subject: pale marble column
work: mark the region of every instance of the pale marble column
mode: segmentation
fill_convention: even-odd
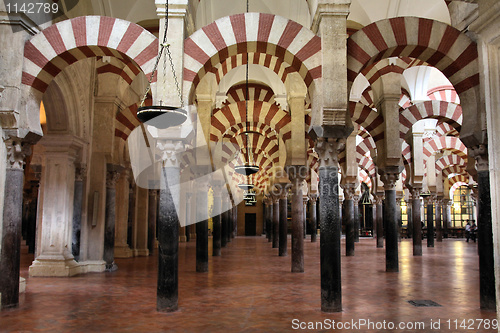
[[[122,167],[117,165],[109,164],[107,165],[106,186],[106,197],[105,220],[104,248],[103,259],[106,263],[106,271],[113,271],[117,269],[117,266],[114,262],[115,227],[116,215],[116,183],[119,177]]]
[[[40,187],[40,194],[37,233],[37,242],[35,259],[29,269],[30,276],[70,276],[81,273],[82,270],[71,253],[72,235],[73,203],[75,179],[75,161],[77,153],[84,143],[75,137],[66,137],[56,136],[51,138],[46,136],[39,143],[45,148],[42,157],[42,175]]]

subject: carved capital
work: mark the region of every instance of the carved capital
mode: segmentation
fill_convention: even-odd
[[[489,167],[488,152],[487,145],[484,144],[469,148],[469,152],[470,156],[474,158],[476,161],[476,167],[477,171],[488,171]]]
[[[108,164],[107,166],[106,183],[106,187],[109,188],[114,188],[122,170],[124,168],[118,165]]]
[[[425,196],[424,201],[425,205],[433,205],[436,200],[436,196],[431,195],[426,197]]]
[[[85,164],[79,164],[75,169],[75,180],[81,182],[87,177],[87,165]]]
[[[384,196],[382,195],[375,195],[374,197],[375,201],[374,199],[376,205],[382,205],[384,198]]]
[[[295,166],[286,166],[285,169],[291,182],[292,190],[294,192],[301,188],[302,188],[302,182],[306,179],[307,175],[307,167],[303,166],[293,165]]]
[[[315,204],[317,201],[318,195],[316,194],[309,194],[309,198],[312,204]]]
[[[180,159],[182,155],[181,153],[185,151],[185,146],[184,142],[180,141],[165,141],[159,142],[157,144],[158,149],[162,152],[163,167],[180,167]]]
[[[27,143],[23,143],[21,139],[13,137],[9,137],[5,142],[7,153],[6,169],[15,170],[22,170],[25,164],[24,157],[31,155],[31,145]]]
[[[384,172],[380,177],[381,180],[384,184],[384,189],[387,190],[394,190],[396,187],[396,183],[399,178],[399,173],[388,173]]]
[[[309,199],[309,197],[307,196],[303,196],[303,201],[304,207],[306,205]]]
[[[354,184],[346,184],[342,185],[345,200],[353,200],[353,198],[355,194],[355,189]]]
[[[358,195],[354,195],[353,198],[354,205],[356,206],[358,205],[360,200],[360,196]]]
[[[327,167],[331,166],[338,167],[338,155],[344,144],[345,140],[344,139],[326,138],[319,137],[315,143],[315,151],[317,152],[319,159],[319,164],[320,168],[323,167]]]
[[[422,191],[422,189],[420,188],[416,188],[414,186],[411,190],[411,195],[413,200],[415,199],[419,200],[420,194]]]

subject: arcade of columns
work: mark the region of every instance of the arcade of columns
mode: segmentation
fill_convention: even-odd
[[[240,203],[241,193],[233,192],[229,200],[220,197],[221,190],[246,180],[230,170],[226,178],[173,192],[167,187],[148,189],[136,185],[127,144],[128,135],[140,124],[134,115],[157,52],[158,39],[141,27],[123,20],[93,16],[62,21],[41,31],[21,20],[23,31],[13,35],[12,47],[24,57],[7,57],[0,77],[3,93],[0,119],[4,138],[0,182],[3,194],[3,218],[1,222],[0,287],[2,308],[15,307],[19,301],[19,259],[23,218],[36,227],[34,242],[35,259],[29,270],[31,276],[61,276],[117,270],[114,259],[159,253],[158,311],[175,311],[178,306],[178,241],[196,241],[196,272],[208,271],[209,220],[205,219],[209,198],[222,213],[212,218],[213,256],[224,256],[223,248],[238,234],[244,235],[244,212],[260,212],[264,221],[257,225],[257,234],[265,233],[279,256],[291,256],[291,273],[304,272],[304,242],[306,230],[311,230],[311,242],[321,241],[321,309],[326,312],[342,311],[341,274],[341,249],[342,219],[345,225],[346,256],[354,256],[359,227],[360,182],[369,185],[377,247],[386,247],[386,272],[399,272],[400,200],[405,197],[411,212],[407,231],[413,239],[413,255],[422,256],[422,191],[430,192],[426,198],[428,229],[427,247],[441,241],[450,222],[449,191],[464,183],[474,188],[478,209],[481,308],[496,308],[494,261],[498,263],[500,238],[496,222],[500,195],[495,184],[499,184],[499,153],[493,148],[498,139],[500,94],[498,40],[500,4],[487,0],[478,5],[474,19],[454,20],[465,3],[453,0],[449,4],[453,27],[437,21],[413,17],[385,19],[348,33],[349,0],[319,0],[310,29],[276,15],[251,13],[224,18],[195,31],[187,0],[177,2],[169,8],[168,38],[177,75],[183,82],[183,98],[200,127],[193,131],[191,122],[161,133],[157,142],[164,148],[162,173],[170,179],[181,179],[185,162],[176,156],[193,146],[201,147],[209,142],[224,161],[231,161],[238,147],[244,147],[261,170],[250,179],[257,189],[259,205],[249,208]],[[461,99],[417,101],[402,86],[403,72],[416,66],[432,66],[441,71],[451,84],[447,93]],[[248,62],[250,70],[261,66],[281,85],[251,79],[247,116],[242,80],[230,81],[228,73],[240,75]],[[149,102],[155,104],[165,99],[180,107],[173,80],[160,65],[158,77],[167,77],[154,83]],[[197,175],[204,175],[214,168],[210,156],[195,156]],[[421,119],[438,119],[434,136],[428,138]],[[161,30],[165,28],[164,2],[156,0]],[[39,106],[43,99],[48,123],[39,125]],[[292,224],[291,253],[287,253],[288,216]],[[239,159],[229,162],[230,169],[246,161]],[[179,220],[202,222],[179,227]],[[11,26],[3,24],[1,34],[5,37]],[[352,90],[364,86],[355,98]],[[275,92],[278,85],[285,95]]]

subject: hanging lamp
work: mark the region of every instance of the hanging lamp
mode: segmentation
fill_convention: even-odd
[[[245,135],[245,143],[246,149],[245,153],[246,157],[246,161],[244,165],[239,165],[234,168],[235,172],[247,176],[257,173],[259,171],[259,167],[256,165],[251,163],[250,158],[251,154],[250,153],[250,148],[248,143],[250,130],[248,120],[248,112],[249,90],[249,69],[248,52],[247,54],[246,73],[245,88],[246,92],[245,101],[245,117],[246,129],[244,133]],[[246,3],[246,12],[249,13],[249,1],[247,0]]]
[[[168,0],[165,2],[165,26],[163,40],[160,46],[159,50],[148,84],[137,111],[137,118],[142,122],[160,129],[164,129],[170,127],[177,126],[183,123],[187,118],[187,111],[183,109],[184,104],[178,80],[176,75],[171,53],[167,40],[168,20]],[[157,71],[160,60],[163,55],[163,85],[165,88],[166,68],[166,57],[168,56],[178,95],[180,102],[180,108],[172,106],[163,105],[161,99],[159,105],[147,106],[144,105],[147,96],[151,89],[151,84]]]

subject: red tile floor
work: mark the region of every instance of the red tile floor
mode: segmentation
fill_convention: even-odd
[[[413,257],[411,239],[400,242],[400,273],[385,273],[385,249],[376,249],[374,239],[362,239],[356,246],[356,256],[342,258],[343,312],[327,314],[320,311],[319,243],[305,242],[305,273],[290,273],[290,257],[279,257],[276,249],[263,237],[239,237],[222,249],[222,257],[210,257],[208,273],[195,273],[195,242],[180,243],[179,270],[179,312],[166,314],[156,312],[156,292],[157,256],[115,260],[120,269],[111,273],[95,273],[68,278],[28,278],[27,270],[33,255],[23,254],[21,275],[27,278],[26,294],[21,295],[20,308],[0,313],[0,332],[287,332],[299,327],[300,322],[322,322],[326,325],[316,331],[334,331],[328,327],[332,320],[358,324],[358,332],[391,332],[387,325],[392,321],[396,325],[423,322],[423,329],[400,329],[396,332],[493,332],[497,330],[478,329],[479,319],[495,319],[496,313],[479,310],[478,258],[476,244],[448,238],[431,249],[424,246],[422,257]],[[442,307],[413,307],[408,300],[425,300],[437,301]],[[462,319],[476,319],[467,323],[467,329],[460,328]],[[359,326],[362,320],[370,321],[375,327]],[[440,329],[431,329],[431,319],[434,324],[440,323]],[[342,329],[344,333],[355,329]],[[385,319],[386,329],[382,326]]]

